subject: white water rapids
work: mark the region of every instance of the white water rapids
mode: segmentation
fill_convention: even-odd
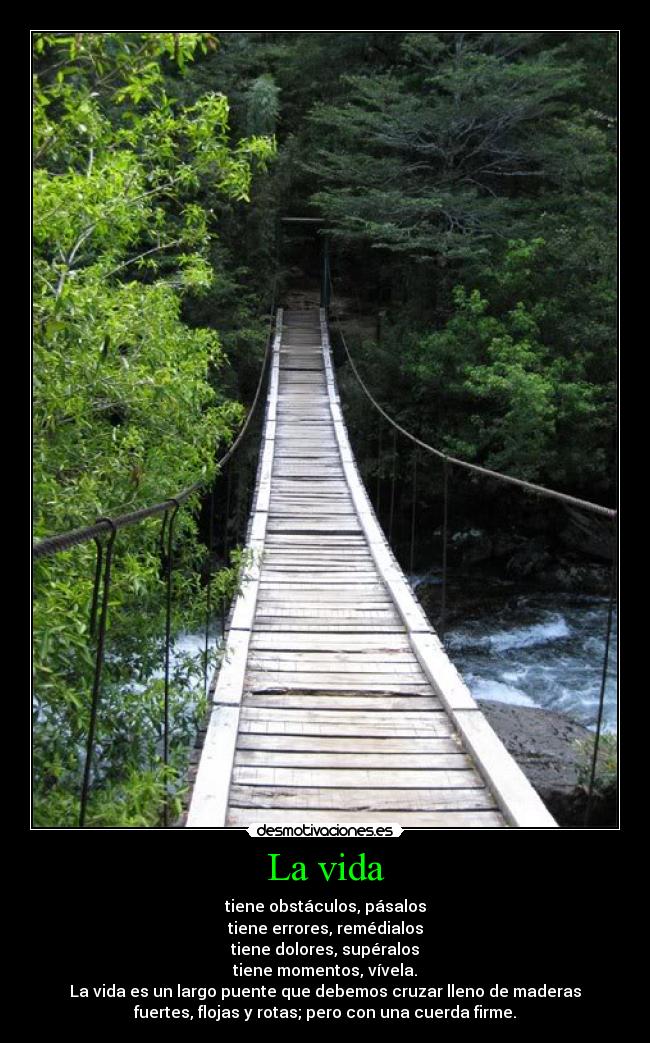
[[[594,727],[597,717],[602,675],[608,604],[606,598],[560,593],[536,593],[507,598],[498,613],[479,614],[447,632],[445,643],[448,653],[476,698],[555,710],[565,713],[583,725]],[[617,619],[614,611],[605,696],[604,729],[616,732],[617,712]]]

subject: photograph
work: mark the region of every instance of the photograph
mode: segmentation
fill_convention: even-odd
[[[29,31],[31,146],[32,683],[29,832],[222,831],[223,850],[254,851],[264,890],[257,912],[251,867],[216,891],[225,919],[231,977],[210,989],[137,976],[121,995],[66,983],[65,1003],[83,1020],[107,1009],[114,1018],[246,1019],[361,1020],[378,1016],[382,988],[362,1008],[342,1004],[315,982],[299,1000],[238,978],[266,975],[264,946],[304,967],[329,965],[343,953],[363,969],[376,946],[390,984],[391,1019],[530,1017],[558,1028],[557,1010],[579,1011],[586,984],[563,974],[498,981],[494,973],[432,979],[427,1004],[407,971],[413,948],[418,920],[433,915],[432,892],[410,893],[424,871],[399,864],[398,910],[377,908],[395,850],[432,850],[462,833],[517,831],[620,831],[618,653],[619,537],[619,134],[621,30]],[[357,905],[327,909],[330,938],[248,938],[255,923],[320,924],[317,908],[272,910],[267,897],[322,900],[322,891]],[[259,1009],[236,997],[261,988]],[[549,839],[539,841],[538,869],[550,855]]]

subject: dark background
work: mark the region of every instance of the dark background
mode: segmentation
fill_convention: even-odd
[[[120,848],[118,834],[66,834],[66,862],[49,867],[40,878],[41,909],[32,916],[31,1016],[78,1034],[117,1028],[139,1034],[245,1032],[324,1032],[350,1035],[382,1030],[478,1033],[522,1033],[551,1027],[558,1031],[603,1029],[612,1011],[619,982],[617,896],[611,892],[613,843],[617,834],[577,833],[540,831],[484,834],[413,830],[382,841],[256,840],[241,831],[209,831],[183,836],[180,859],[161,846],[159,856],[138,857],[138,838],[131,832],[130,854],[109,863],[105,851]],[[582,1000],[512,1000],[384,999],[231,1000],[231,1006],[365,1007],[382,1004],[390,1007],[503,1006],[512,1008],[517,1019],[495,1021],[371,1021],[266,1021],[132,1020],[133,1004],[195,1008],[196,999],[114,1000],[70,999],[70,985],[234,985],[227,920],[276,922],[283,919],[330,923],[362,919],[342,914],[227,914],[224,899],[270,901],[278,899],[337,898],[341,901],[393,900],[427,901],[428,913],[373,915],[372,919],[405,920],[425,925],[424,936],[285,937],[287,941],[320,944],[392,943],[420,944],[423,957],[403,959],[417,966],[418,978],[239,978],[240,984],[325,985],[483,985],[551,985],[583,988]],[[344,851],[351,862],[361,850],[384,867],[384,882],[325,882],[315,863],[337,861]],[[269,882],[269,851],[282,852],[282,862],[304,861],[311,879],[305,882]],[[253,964],[293,963],[294,958],[272,956],[240,960]],[[238,937],[242,943],[276,944],[280,936]],[[400,963],[400,957],[370,957],[369,962]],[[212,1008],[220,1004],[218,997],[204,1001]],[[358,957],[337,962],[360,963]]]

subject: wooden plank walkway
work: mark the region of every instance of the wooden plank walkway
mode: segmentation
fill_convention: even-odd
[[[278,312],[262,453],[248,543],[255,559],[233,611],[225,658],[216,682],[213,708],[186,823],[188,827],[246,826],[254,822],[398,822],[404,826],[451,828],[555,827],[554,820],[487,723],[440,644],[389,549],[359,477],[343,421],[333,371],[324,312]]]

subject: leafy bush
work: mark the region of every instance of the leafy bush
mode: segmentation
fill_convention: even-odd
[[[618,740],[616,735],[609,733],[605,733],[600,735],[594,782],[595,791],[602,791],[616,784],[618,776]],[[586,789],[589,785],[592,767],[595,737],[584,740],[580,740],[576,744],[580,757],[578,772],[578,784]]]

